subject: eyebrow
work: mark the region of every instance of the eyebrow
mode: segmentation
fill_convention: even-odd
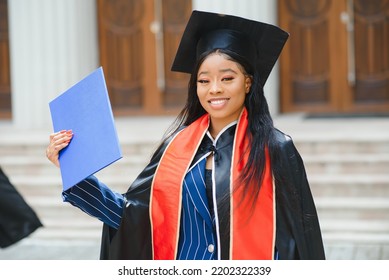
[[[236,74],[238,74],[236,71],[230,68],[226,68],[224,69],[220,69],[219,72],[222,73],[232,72]],[[208,71],[201,71],[203,72],[199,72],[198,75],[199,76],[203,74],[207,74],[210,72]]]

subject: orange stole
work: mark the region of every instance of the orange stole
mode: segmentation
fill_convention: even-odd
[[[241,187],[233,193],[232,197],[231,208],[232,216],[230,230],[230,255],[232,259],[239,260],[247,259],[256,260],[270,260],[274,258],[275,236],[275,211],[274,188],[269,156],[266,149],[266,161],[264,173],[264,177],[256,204],[254,209],[251,208],[249,197],[244,197],[242,203],[243,188]],[[247,111],[244,109],[236,130],[234,145],[233,161],[231,171],[231,182],[237,182],[241,171],[247,163],[248,157],[247,148],[249,144],[247,140],[246,131],[248,123],[247,118]],[[255,185],[255,182],[250,183]]]
[[[209,115],[204,115],[176,135],[166,149],[160,161],[153,180],[150,201],[150,214],[152,237],[153,259],[158,260],[172,260],[176,258],[179,235],[182,187],[185,175],[196,152],[208,128],[209,122]],[[248,213],[249,208],[242,204],[235,208],[242,191],[235,192],[231,198],[231,209],[232,215],[231,222],[230,255],[232,259],[272,259],[274,246],[273,195],[273,187],[269,161],[267,158],[265,177],[256,206],[253,213]],[[231,171],[231,184],[236,181],[247,160],[247,155],[240,161],[248,144],[245,136],[247,125],[247,113],[244,109],[238,124],[235,139],[235,145]],[[248,215],[251,215],[250,222],[246,224]]]
[[[183,130],[179,132],[167,147],[161,159],[153,179],[150,201],[151,229],[152,235],[153,260],[174,260],[177,253],[177,247],[179,235],[180,215],[182,199],[182,187],[185,176],[193,158],[209,126],[209,120],[208,115],[204,115]]]

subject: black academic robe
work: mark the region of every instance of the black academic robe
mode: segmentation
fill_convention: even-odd
[[[317,214],[314,202],[307,179],[303,162],[291,138],[277,130],[276,133],[281,152],[279,157],[271,160],[278,160],[281,174],[275,179],[276,199],[276,236],[275,245],[279,255],[279,259],[325,259],[322,237]],[[150,162],[133,183],[125,195],[126,203],[121,224],[118,230],[113,229],[106,225],[103,226],[101,250],[101,259],[152,259],[152,243],[149,210],[150,192],[152,181],[160,160],[171,138],[160,146],[153,156]],[[229,175],[225,173],[231,163],[231,154],[234,136],[234,127],[223,133],[217,144],[215,158],[217,162],[215,166],[216,172],[216,183],[221,190],[228,191],[227,187]],[[229,239],[228,233],[229,225],[229,219],[221,219],[220,224],[221,232],[228,234],[222,234],[222,259],[228,259]],[[200,157],[209,151],[209,142],[205,137],[199,147],[196,157]],[[223,196],[223,192],[218,195]]]
[[[0,247],[3,248],[10,246],[31,234],[37,229],[43,225],[34,211],[26,202],[9,180],[8,178],[0,167]]]

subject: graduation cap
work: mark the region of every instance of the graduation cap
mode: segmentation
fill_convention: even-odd
[[[243,59],[252,66],[256,67],[263,87],[270,73],[280,54],[283,47],[289,36],[289,34],[276,26],[235,16],[199,11],[194,10],[184,32],[173,63],[171,70],[177,72],[192,73],[198,58],[204,52],[217,49],[225,49],[235,54]]]

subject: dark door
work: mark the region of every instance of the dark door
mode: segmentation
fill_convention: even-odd
[[[188,75],[182,74],[170,73],[170,67],[180,40],[181,36],[191,12],[191,0],[99,0],[98,5],[99,38],[100,52],[100,61],[105,73],[113,111],[117,115],[142,114],[159,114],[172,113],[176,114],[185,103]]]
[[[281,27],[290,33],[290,38],[281,57],[281,112],[340,113],[376,113],[389,112],[389,0],[375,0],[371,1],[359,0],[279,0],[279,22]]]
[[[11,98],[10,75],[9,49],[8,23],[8,9],[7,0],[0,0],[0,119],[7,119],[11,118]]]

